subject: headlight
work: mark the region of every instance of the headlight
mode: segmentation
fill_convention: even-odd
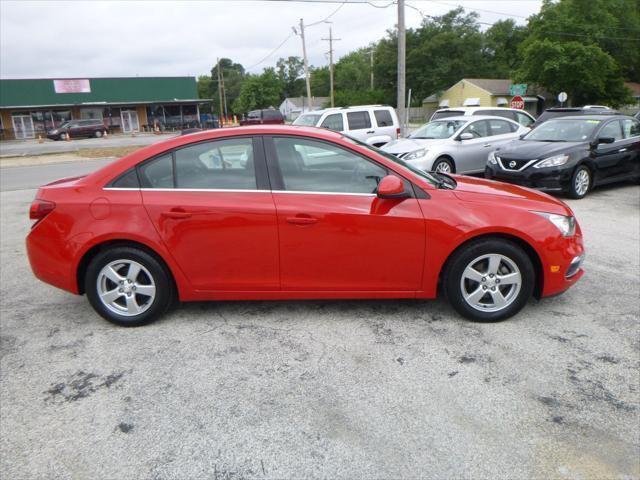
[[[406,161],[414,160],[422,157],[427,154],[427,150],[425,149],[421,149],[416,151],[415,151],[408,154],[404,157],[402,159]]]
[[[576,226],[576,222],[575,217],[571,216],[567,216],[543,212],[534,211],[532,212],[546,218],[557,227],[564,237],[570,237],[575,234]]]
[[[541,161],[534,165],[534,168],[543,168],[560,166],[565,164],[568,160],[570,156],[563,154],[559,155],[556,155],[545,159]]]
[[[495,152],[491,152],[488,156],[488,163],[492,165],[496,165],[497,163]]]

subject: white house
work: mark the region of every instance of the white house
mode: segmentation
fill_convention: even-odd
[[[301,96],[299,97],[294,97],[286,98],[282,103],[279,108],[280,111],[286,119],[290,121],[295,119],[300,115],[309,111],[319,110],[322,109],[329,100],[329,97],[313,97],[310,108],[306,96]]]

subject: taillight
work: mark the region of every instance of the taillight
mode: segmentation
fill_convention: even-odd
[[[398,127],[396,130],[397,138],[399,139],[401,135],[401,129]]]
[[[32,203],[30,207],[29,214],[30,219],[40,221],[55,209],[56,205],[54,202],[39,199],[35,199]]]

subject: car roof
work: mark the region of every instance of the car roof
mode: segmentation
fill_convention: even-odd
[[[301,115],[321,115],[325,113],[334,113],[347,112],[353,110],[383,109],[392,109],[392,107],[385,105],[364,105],[360,106],[340,107],[333,107],[307,112]]]
[[[493,115],[475,115],[471,116],[467,115],[458,115],[454,116],[450,116],[436,119],[432,120],[434,122],[439,121],[456,120],[469,122],[472,121],[487,119],[495,119],[504,120],[513,123],[518,123],[513,120],[504,117]]]
[[[501,110],[520,111],[526,114],[529,113],[523,110],[508,107],[490,106],[486,107],[480,106],[462,106],[460,107],[446,107],[436,110],[436,112],[456,111],[460,111],[471,112],[481,110]]]
[[[575,121],[582,120],[606,120],[621,116],[622,115],[600,114],[592,114],[588,115],[582,115],[578,116],[572,115],[563,117],[559,117],[551,118],[547,121],[558,120],[571,120]]]

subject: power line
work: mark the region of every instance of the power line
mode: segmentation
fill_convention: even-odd
[[[345,0],[329,15],[324,19],[310,24],[306,25],[307,28],[313,26],[323,23],[327,21],[341,9],[348,2]]]
[[[247,71],[259,65],[265,61],[278,51],[290,38],[294,36],[294,33],[290,33],[280,44],[261,60],[258,62],[246,68]]]

